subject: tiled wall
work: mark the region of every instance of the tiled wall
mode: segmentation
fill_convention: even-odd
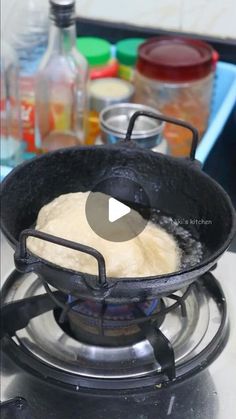
[[[77,14],[83,17],[135,24],[141,26],[204,34],[226,38],[236,38],[236,0],[77,0]],[[2,14],[3,22],[5,17],[9,16],[16,2],[21,2],[23,8],[26,1],[40,1],[38,0],[1,0]],[[40,0],[42,6],[48,4],[49,0]]]
[[[142,26],[196,33],[205,34],[226,38],[236,38],[236,0],[78,0],[77,13],[82,16],[96,19],[100,19],[133,24]]]

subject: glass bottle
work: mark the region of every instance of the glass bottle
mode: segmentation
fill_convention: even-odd
[[[43,152],[81,144],[84,142],[85,135],[87,99],[88,65],[86,59],[77,51],[76,46],[75,7],[75,0],[50,0],[50,18],[51,22],[48,47],[40,65],[38,74],[36,78],[36,145]]]

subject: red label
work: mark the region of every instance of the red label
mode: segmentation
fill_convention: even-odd
[[[22,123],[23,137],[24,139],[27,143],[27,151],[31,152],[35,152],[36,151],[35,142],[35,137],[34,133],[35,125],[35,108],[34,103],[31,102],[26,100],[22,100],[21,103],[21,115]]]

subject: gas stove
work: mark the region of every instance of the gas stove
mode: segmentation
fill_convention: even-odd
[[[2,408],[3,418],[15,418],[90,419],[121,418],[125,415],[129,419],[183,418],[194,419],[232,419],[235,411],[236,333],[233,326],[236,316],[234,301],[236,286],[233,273],[236,267],[236,255],[228,252],[222,257],[216,269],[200,277],[191,285],[168,295],[139,303],[117,305],[77,299],[70,295],[64,301],[62,296],[33,273],[23,275],[13,269],[13,252],[3,238],[2,243],[2,281],[4,302],[10,303],[27,299],[31,316],[30,322],[21,322],[29,313],[21,309],[22,319],[11,319],[10,336],[2,339]],[[42,299],[35,300],[41,295]]]

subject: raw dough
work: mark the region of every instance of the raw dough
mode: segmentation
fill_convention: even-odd
[[[106,262],[106,267],[107,275],[111,277],[141,277],[159,275],[177,271],[180,266],[180,251],[173,237],[163,229],[149,221],[144,230],[136,237],[130,240],[123,242],[111,242],[101,238],[92,230],[87,221],[85,211],[85,206],[87,198],[90,192],[83,193],[79,192],[62,195],[55,199],[50,203],[42,207],[38,215],[36,229],[60,237],[87,245],[93,247],[103,254]],[[34,238],[27,238],[28,248],[35,254],[51,262],[63,267],[78,271],[97,275],[98,270],[96,261],[92,256]],[[103,194],[96,192],[99,206],[99,198],[104,198]],[[126,224],[125,228],[133,228]],[[142,217],[137,212],[136,217]]]

